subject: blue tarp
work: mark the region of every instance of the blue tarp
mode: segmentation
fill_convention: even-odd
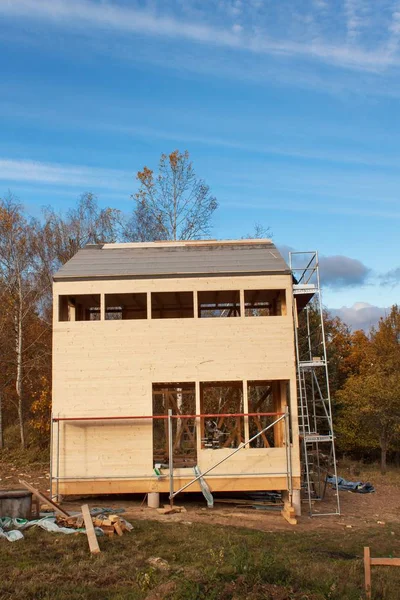
[[[356,482],[348,481],[341,477],[328,476],[326,481],[331,484],[333,489],[336,489],[344,491],[350,491],[355,493],[359,493],[363,494],[375,492],[375,489],[371,483],[367,482],[366,483],[360,482]]]

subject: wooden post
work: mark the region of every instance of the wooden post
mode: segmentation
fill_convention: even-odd
[[[100,553],[100,549],[94,528],[88,505],[86,504],[81,507],[83,519],[84,519],[85,527],[89,546],[91,554],[96,554]]]
[[[371,589],[371,568],[370,547],[364,547],[364,563],[365,585],[366,600],[371,600],[372,596]]]

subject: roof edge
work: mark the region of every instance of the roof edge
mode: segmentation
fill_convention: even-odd
[[[282,275],[292,275],[291,271],[288,268],[287,270],[275,271],[270,270],[262,271],[234,271],[230,272],[228,271],[217,273],[204,272],[184,273],[168,273],[156,274],[116,275],[102,274],[96,275],[73,275],[69,276],[61,274],[58,277],[56,273],[53,277],[53,283],[63,282],[105,280],[125,280],[148,279],[174,279],[193,278],[236,277]]]
[[[161,248],[198,246],[210,246],[233,245],[274,245],[271,239],[267,238],[253,239],[228,239],[218,240],[214,239],[206,240],[187,240],[171,241],[165,240],[149,242],[138,242],[116,243],[107,243],[95,245],[88,245],[84,248],[92,248],[101,247],[102,249],[147,248]]]

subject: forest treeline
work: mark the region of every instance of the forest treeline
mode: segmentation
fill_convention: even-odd
[[[217,203],[207,184],[196,176],[188,153],[176,151],[161,156],[157,173],[146,167],[137,174],[139,189],[132,197],[134,210],[127,215],[112,207],[100,208],[95,195],[84,193],[74,207],[62,213],[51,207],[44,208],[39,218],[31,217],[20,202],[10,192],[0,201],[0,447],[46,447],[49,442],[51,404],[52,309],[52,277],[54,272],[81,248],[89,243],[191,239],[207,238]],[[339,451],[357,458],[374,459],[380,454],[383,471],[387,460],[400,455],[400,314],[398,306],[393,306],[389,314],[368,332],[353,331],[339,318],[325,314],[325,323],[334,419]],[[266,232],[258,225],[252,237],[261,237]]]

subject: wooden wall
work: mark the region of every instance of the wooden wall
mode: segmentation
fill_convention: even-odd
[[[300,470],[298,437],[291,276],[270,276],[146,279],[55,282],[54,290],[53,416],[72,417],[152,415],[152,382],[195,382],[197,391],[201,381],[235,381],[278,380],[290,382],[290,391],[293,439],[292,464],[295,487],[299,487]],[[53,429],[53,475],[71,478],[60,486],[60,493],[88,493],[149,491],[151,486],[164,491],[164,482],[154,479],[152,458],[152,422],[146,421],[89,422],[62,422]],[[101,294],[102,312],[104,317],[104,293],[146,292],[150,303],[150,292],[228,290],[238,290],[253,289],[286,289],[287,314],[282,316],[197,319],[111,320],[68,322],[58,322],[58,295]],[[225,463],[208,480],[212,489],[280,489],[287,479],[280,474],[286,471],[285,448],[260,449],[246,448]],[[198,434],[198,464],[202,471],[222,457],[227,449],[201,450]],[[192,474],[181,470],[175,474],[185,481]],[[59,433],[59,459],[57,467],[57,433]],[[200,413],[198,392],[196,414]],[[247,413],[247,399],[245,394],[244,402]]]

